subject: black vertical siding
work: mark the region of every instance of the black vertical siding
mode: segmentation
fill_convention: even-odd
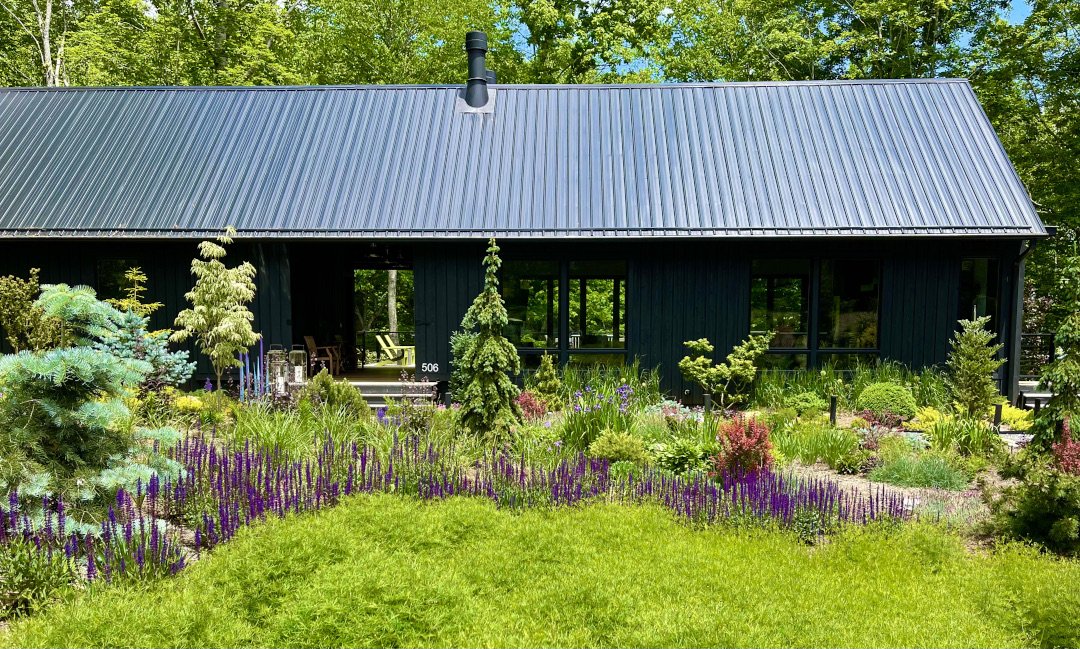
[[[431,380],[446,380],[449,376],[451,357],[449,339],[453,331],[460,330],[460,323],[466,311],[483,287],[483,271],[482,267],[483,249],[479,244],[448,244],[442,245],[425,245],[416,247],[413,254],[416,344],[417,366],[420,372],[426,364],[429,370],[422,372]],[[431,365],[438,365],[438,371],[431,371]]]
[[[882,358],[897,361],[914,368],[943,364],[946,357],[948,340],[956,326],[959,295],[960,257],[954,254],[915,257],[887,257],[883,265],[880,340]]]
[[[666,246],[631,260],[629,267],[627,311],[628,356],[639,358],[643,365],[658,368],[665,388],[678,395],[695,387],[683,380],[676,363],[687,354],[684,341],[705,337],[714,344],[716,358],[723,359],[749,332],[749,261],[715,253],[694,254],[675,247]]]

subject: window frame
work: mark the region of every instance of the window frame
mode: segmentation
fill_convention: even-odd
[[[808,259],[810,263],[808,339],[806,348],[769,348],[765,353],[769,355],[805,355],[807,359],[807,370],[820,368],[820,357],[825,356],[863,354],[871,355],[880,361],[882,334],[883,279],[884,269],[880,260],[854,256],[830,256],[794,257],[758,257],[750,260],[750,286],[752,290],[753,262],[759,260],[795,260]],[[821,347],[819,338],[820,326],[822,264],[825,260],[864,261],[876,264],[878,276],[877,297],[877,348],[845,348]],[[747,331],[751,330],[753,315],[753,305],[749,303],[747,311]],[[779,370],[789,372],[795,370]]]

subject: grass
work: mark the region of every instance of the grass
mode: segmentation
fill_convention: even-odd
[[[921,371],[914,371],[897,362],[864,363],[859,361],[850,369],[842,370],[829,363],[820,369],[791,371],[765,370],[759,372],[750,400],[750,407],[757,409],[771,408],[776,409],[787,406],[790,398],[802,392],[811,392],[825,399],[834,394],[838,396],[838,406],[844,410],[855,411],[857,397],[868,384],[884,381],[898,383],[910,389],[919,407],[934,407],[943,410],[951,404],[944,381],[944,373],[937,369],[927,367]]]
[[[872,482],[882,482],[899,486],[916,487],[934,487],[955,490],[966,490],[970,485],[970,479],[965,473],[954,468],[943,458],[937,455],[927,455],[901,457],[872,471],[868,477]]]
[[[1027,646],[1077,645],[1080,599],[1074,586],[1080,575],[1080,563],[1048,557],[1022,545],[1005,546],[986,556],[967,555],[958,538],[928,525],[848,530],[814,549],[800,544],[793,534],[735,529],[693,530],[654,507],[593,506],[512,514],[473,499],[420,503],[391,496],[357,497],[334,509],[250,529],[173,580],[122,586],[76,596],[48,613],[16,622],[0,640],[2,646],[713,646]]]

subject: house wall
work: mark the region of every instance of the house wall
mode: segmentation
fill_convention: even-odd
[[[671,240],[656,242],[600,240],[501,242],[503,259],[627,259],[626,337],[628,357],[659,368],[665,388],[678,395],[695,388],[680,377],[676,362],[685,355],[684,341],[704,337],[715,343],[719,359],[749,333],[750,263],[755,258],[865,258],[882,260],[880,338],[881,356],[915,367],[943,364],[957,320],[960,264],[964,257],[995,257],[1001,261],[1000,315],[1003,355],[1015,347],[1020,279],[1013,262],[1022,248],[1019,241],[921,239],[905,241],[843,239],[830,241],[773,238],[759,242],[726,242]],[[231,247],[227,263],[249,260],[256,265],[258,292],[252,309],[266,345],[302,343],[304,334],[323,340],[352,333],[352,274],[372,244],[340,242],[238,242]],[[149,276],[147,300],[165,303],[152,319],[152,328],[169,328],[176,313],[186,305],[183,295],[194,285],[189,270],[197,241],[43,240],[0,240],[0,275],[13,274],[25,277],[32,266],[42,268],[42,283],[96,284],[99,258],[134,259]],[[483,285],[483,241],[451,241],[399,245],[414,271],[417,368],[431,379],[448,379],[450,359],[449,337]],[[209,362],[189,343],[193,358],[198,359],[198,381],[210,374]],[[1001,376],[1011,377],[1013,368],[1006,366]],[[10,351],[6,341],[0,341],[0,349]]]

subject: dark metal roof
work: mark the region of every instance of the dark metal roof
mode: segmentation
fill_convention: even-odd
[[[0,89],[0,235],[143,236],[207,236],[233,224],[243,236],[316,237],[438,237],[535,236],[970,235],[1043,236],[1044,228],[968,83],[961,80],[600,86],[495,86],[493,113],[455,112],[460,86]]]

